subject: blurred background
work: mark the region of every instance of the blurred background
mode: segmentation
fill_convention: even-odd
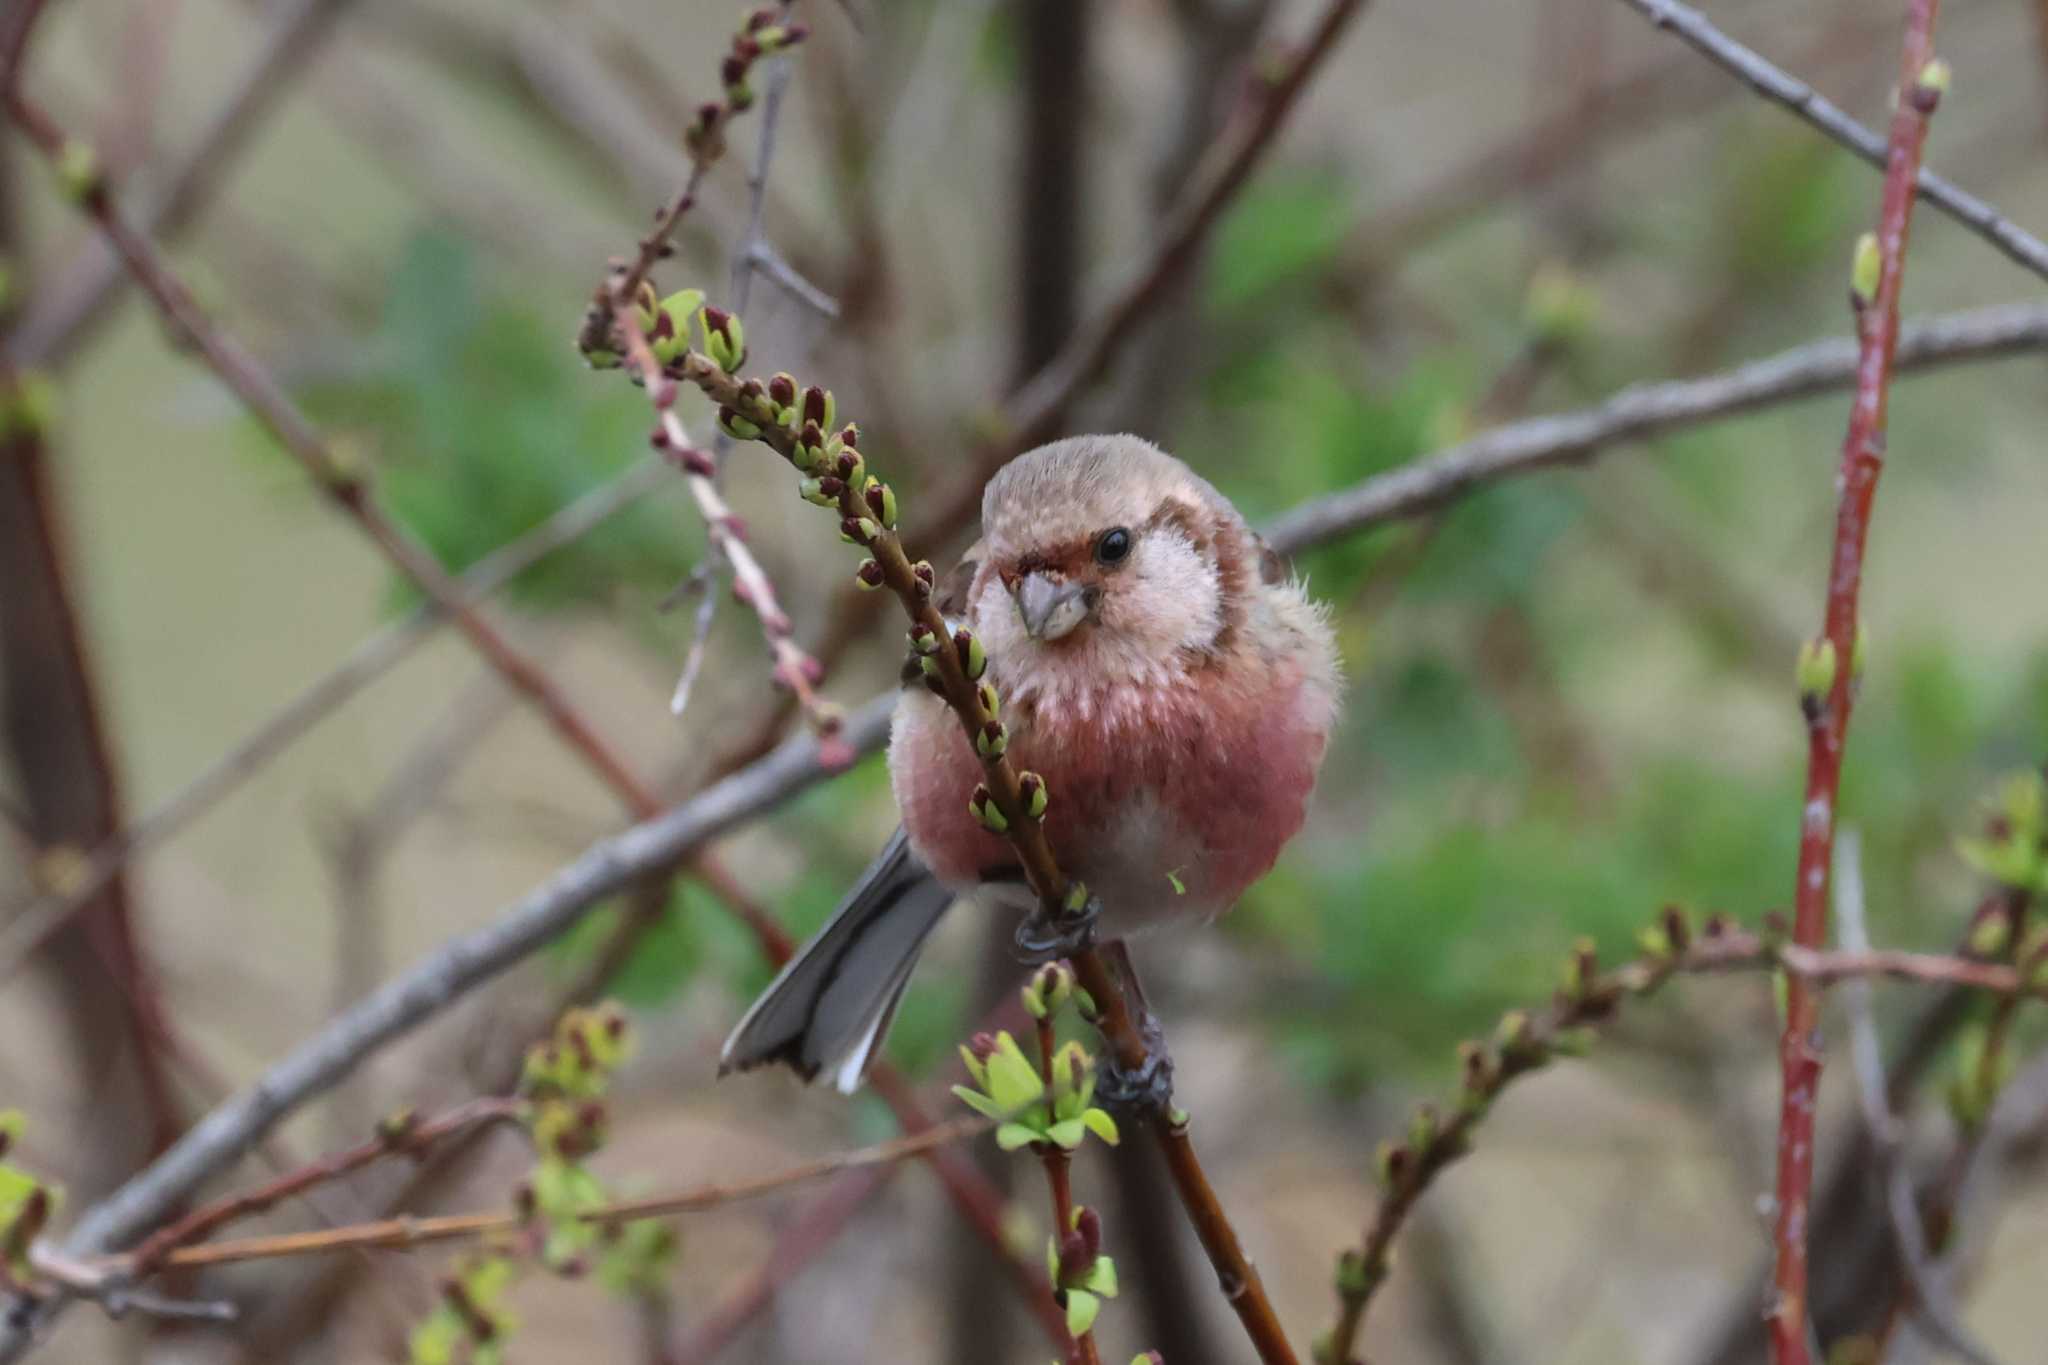
[[[1332,1320],[1331,1265],[1372,1211],[1374,1146],[1457,1083],[1456,1042],[1549,995],[1577,936],[1618,957],[1666,902],[1754,921],[1790,900],[1805,744],[1790,669],[1818,615],[1846,396],[1833,394],[1606,454],[1302,556],[1298,566],[1335,613],[1354,691],[1307,832],[1227,922],[1139,952],[1207,1162],[1297,1341]],[[176,262],[451,569],[464,568],[594,489],[616,512],[511,582],[490,613],[666,799],[679,799],[788,730],[752,617],[718,589],[702,674],[679,721],[667,704],[698,619],[704,538],[680,480],[647,463],[644,397],[583,365],[570,340],[593,285],[688,171],[679,140],[742,11],[706,0],[68,0],[46,18],[27,86],[100,149],[134,205],[155,201],[269,44],[293,43],[258,111],[163,223]],[[1200,255],[1060,426],[1138,431],[1183,455],[1257,520],[1498,423],[1847,332],[1846,262],[1877,208],[1878,176],[1611,0],[1378,0],[1354,25]],[[1138,266],[1165,210],[1260,70],[1318,11],[1293,0],[810,0],[762,206],[766,240],[837,312],[756,278],[745,313],[751,365],[829,383],[908,508],[944,506],[996,403]],[[74,1212],[342,1005],[523,892],[630,814],[452,632],[441,631],[133,863],[83,930],[57,936],[0,985],[0,1097],[30,1117],[19,1159],[66,1183]],[[2,908],[26,905],[112,827],[156,809],[374,634],[414,611],[416,596],[125,290],[95,302],[96,247],[17,138],[0,169],[13,336],[49,358],[57,400],[40,489],[9,484],[9,522],[55,525],[82,652],[11,577]],[[1777,1078],[1770,985],[1750,976],[1679,983],[1623,1015],[1594,1053],[1518,1085],[1418,1213],[1363,1343],[1375,1361],[1716,1363],[1757,1359]],[[1947,951],[1990,889],[1954,852],[2004,775],[2048,758],[2048,365],[2036,354],[1906,377],[1897,391],[1864,600],[1874,646],[1845,785],[1879,943]],[[713,1084],[717,1043],[768,974],[749,937],[689,882],[604,908],[550,953],[389,1051],[279,1134],[277,1161],[360,1140],[381,1113],[494,1091],[563,999],[596,986],[627,1003],[643,1031],[601,1166],[623,1192],[766,1171],[894,1131],[887,1109],[762,1074]],[[1047,1345],[922,1165],[686,1220],[672,1280],[630,1304],[589,1284],[528,1278],[508,1359],[795,1362],[1044,1360]],[[2048,1074],[2023,1011],[2015,1075],[1979,1141],[1964,1144],[1943,1086],[1980,1035],[1987,1006],[1884,985],[1875,997],[1928,1210],[1954,1226],[1943,1262],[1973,1330],[2007,1360],[2038,1359],[2048,1238]],[[425,1251],[266,1267],[208,1281],[246,1309],[235,1330],[162,1332],[73,1313],[44,1359],[400,1361],[445,1257]],[[2048,4],[1950,0],[1938,44],[1957,72],[1928,160],[2036,230],[2048,223]],[[1127,1286],[1100,1323],[1109,1359],[1157,1346],[1173,1365],[1249,1358],[1148,1148],[1079,1163]],[[855,705],[894,680],[901,635],[837,595],[852,566],[763,450],[739,449],[725,483],[809,648],[835,655],[825,693]],[[1845,1352],[1889,1328],[1902,1303],[1847,1061],[1824,1085],[1814,1304],[1823,1341]],[[874,757],[717,846],[724,864],[793,929],[814,928],[894,823],[881,761]],[[1848,0],[1713,0],[1711,17],[1872,124],[1884,120],[1903,6]],[[951,1113],[952,1046],[1017,985],[1006,925],[958,914],[929,953],[894,1032],[893,1057]],[[277,1225],[501,1205],[527,1159],[510,1135],[280,1211]],[[1906,282],[1907,313],[2041,297],[2041,285],[1941,216],[1920,213]],[[758,126],[744,118],[657,279],[728,299]],[[1044,1233],[1039,1173],[980,1144],[1033,1262]],[[808,1263],[744,1318],[732,1308],[793,1247]],[[854,1210],[829,1244],[805,1245],[821,1196]],[[919,548],[943,565],[972,533],[958,523]],[[1931,1358],[1909,1326],[1886,1359]]]

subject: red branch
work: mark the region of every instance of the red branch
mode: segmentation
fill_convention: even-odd
[[[1910,0],[1896,108],[1891,124],[1877,241],[1881,266],[1873,296],[1857,302],[1860,345],[1856,392],[1840,459],[1838,509],[1828,577],[1824,635],[1836,663],[1825,694],[1807,699],[1809,754],[1795,892],[1794,945],[1817,950],[1824,944],[1842,759],[1856,685],[1859,596],[1870,514],[1884,455],[1888,396],[1899,329],[1899,305],[1915,185],[1930,116],[1940,93],[1921,79],[1933,55],[1932,35],[1940,0]],[[1790,976],[1780,1057],[1782,1086],[1777,1162],[1774,1296],[1767,1315],[1773,1360],[1779,1365],[1808,1365],[1808,1213],[1813,1171],[1815,1110],[1822,1059],[1819,988],[1803,975]]]

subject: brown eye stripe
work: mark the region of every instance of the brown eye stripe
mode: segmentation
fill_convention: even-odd
[[[1049,571],[1071,574],[1092,561],[1092,541],[1080,539],[1027,553],[1016,560],[1012,571],[1017,577],[1034,572]]]

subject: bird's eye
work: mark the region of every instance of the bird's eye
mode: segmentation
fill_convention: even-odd
[[[1127,528],[1118,527],[1103,533],[1096,542],[1095,555],[1097,561],[1105,565],[1115,565],[1128,557],[1132,544],[1132,534]]]

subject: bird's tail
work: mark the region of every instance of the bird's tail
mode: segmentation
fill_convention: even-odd
[[[899,829],[820,932],[790,959],[733,1030],[721,1053],[720,1075],[777,1061],[788,1065],[809,1082],[826,1073],[843,1094],[856,1090],[881,1045],[924,942],[953,898],[912,852]]]

